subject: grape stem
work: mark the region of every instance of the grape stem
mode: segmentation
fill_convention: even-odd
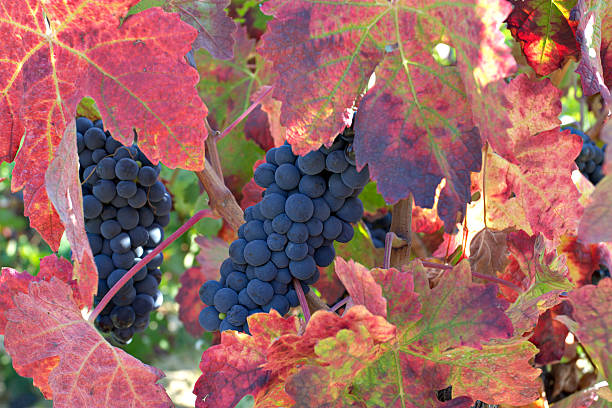
[[[346,297],[337,303],[333,306],[332,306],[330,310],[333,312],[337,311],[340,307],[344,306],[344,305],[352,299],[350,298],[352,297],[348,296]]]
[[[293,281],[294,287],[298,297],[304,316],[307,325],[310,319],[310,313],[307,301],[305,295],[303,291],[300,283],[297,279],[293,279]]]
[[[257,97],[247,109],[227,127],[216,137],[216,141],[220,140],[232,131],[244,118],[250,114],[273,89],[273,86],[270,86],[262,92],[257,95]]]
[[[505,286],[511,289],[518,294],[520,294],[524,291],[521,288],[513,283],[500,278],[496,277],[475,272],[472,272],[472,275],[477,278],[497,283]],[[434,268],[439,269],[453,269],[453,265],[444,264],[440,264],[421,260],[420,262],[426,267]]]
[[[115,294],[119,291],[124,284],[130,279],[154,257],[161,252],[199,221],[203,218],[210,216],[210,210],[202,210],[198,212],[172,234],[158,245],[152,252],[147,255],[135,265],[111,288],[92,312],[88,319],[89,323],[93,323],[96,318],[107,305]]]

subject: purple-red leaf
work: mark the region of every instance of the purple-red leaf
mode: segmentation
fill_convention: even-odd
[[[96,407],[100,406],[127,407],[171,407],[172,403],[162,387],[156,382],[164,376],[160,370],[146,365],[123,351],[112,346],[83,318],[69,286],[57,279],[53,279],[49,282],[43,281],[30,283],[28,293],[17,293],[13,298],[16,305],[7,313],[8,321],[6,326],[5,345],[7,352],[11,355],[14,367],[20,375],[33,378],[35,385],[39,387],[47,398],[53,398],[54,404],[60,407]]]
[[[61,1],[16,0],[0,10],[0,29],[3,33],[3,56],[0,63],[0,87],[3,91],[0,100],[0,156],[3,160],[16,161],[12,182],[13,191],[24,189],[25,214],[54,250],[58,248],[63,229],[45,189],[44,178],[48,165],[56,155],[55,151],[82,98],[88,95],[94,99],[99,109],[106,128],[122,143],[131,144],[134,137],[133,128],[137,130],[142,151],[153,161],[163,160],[166,165],[194,170],[202,169],[206,131],[203,119],[208,111],[196,93],[197,72],[186,64],[184,58],[196,36],[196,31],[179,19],[178,15],[167,14],[158,8],[149,9],[120,21],[135,2],[131,0],[113,0],[93,3],[79,0],[68,3]],[[16,150],[23,136],[22,146],[15,158]]]
[[[604,177],[598,184],[594,192],[591,196],[591,200],[584,210],[584,215],[580,221],[578,232],[578,237],[582,242],[595,244],[601,242],[607,242],[612,241],[612,204],[612,177]]]
[[[335,262],[335,271],[351,298],[354,304],[363,305],[373,314],[378,316],[387,317],[387,300],[383,297],[381,288],[376,282],[369,270],[362,265],[351,260],[347,262],[340,257],[336,257]]]

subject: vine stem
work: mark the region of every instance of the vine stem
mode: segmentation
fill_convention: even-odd
[[[89,316],[88,320],[91,324],[107,305],[115,294],[119,291],[124,284],[130,279],[155,256],[161,252],[200,220],[210,215],[209,210],[201,210],[194,215],[190,219],[156,247],[152,252],[147,255],[129,270],[107,293]]]
[[[223,181],[223,173],[219,154],[217,146],[217,138],[220,133],[218,130],[213,130],[207,118],[205,118],[205,125],[209,133],[209,135],[205,141],[206,153],[207,158],[213,166],[219,178]]]
[[[506,286],[514,291],[518,294],[522,293],[522,289],[518,286],[513,283],[500,278],[475,272],[472,272],[472,275],[477,278],[497,283]],[[453,269],[453,265],[444,264],[440,264],[432,262],[426,261],[421,260],[422,265],[427,267],[439,269],[444,269],[448,270]]]
[[[352,297],[348,296],[346,297],[331,307],[330,311],[334,312],[338,310],[339,308],[343,306],[351,300],[351,298]]]
[[[306,297],[303,291],[300,283],[297,279],[293,279],[293,283],[303,312],[306,324],[308,324],[308,323],[310,319],[310,313]]]
[[[255,109],[260,103],[272,90],[274,86],[270,86],[269,88],[258,94],[256,99],[252,103],[245,111],[226,128],[222,131],[216,139],[218,141],[224,137],[230,132],[247,116],[251,113],[251,111]]]
[[[389,266],[400,267],[408,262],[410,258],[412,239],[412,232],[411,228],[412,220],[412,207],[413,197],[411,192],[406,199],[401,200],[393,206],[392,219],[390,231],[394,232],[397,237],[403,241],[403,245],[396,246],[391,248],[390,262]]]
[[[484,153],[482,177],[482,184],[483,206],[483,211],[484,223],[486,229],[487,227],[487,213],[486,190],[486,186],[487,166],[488,146],[488,142],[485,142]]]

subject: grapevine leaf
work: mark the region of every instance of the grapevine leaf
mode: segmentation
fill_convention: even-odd
[[[525,290],[518,296],[512,305],[508,308],[507,313],[513,324],[516,336],[521,336],[524,332],[531,331],[536,324],[540,314],[561,302],[562,293],[571,289],[574,285],[567,279],[569,272],[562,258],[556,258],[554,251],[546,254],[542,238],[528,237],[522,232],[511,234],[509,245],[509,249],[525,278],[520,286]]]
[[[198,31],[198,35],[193,43],[193,50],[197,50],[204,47],[213,57],[225,60],[229,60],[233,58],[233,54],[234,40],[233,35],[236,30],[236,25],[232,19],[226,14],[225,9],[230,4],[230,0],[166,0],[163,7],[166,11],[173,12],[178,12],[182,20],[193,26]]]
[[[507,260],[507,247],[506,243],[507,231],[498,231],[487,228],[484,228],[475,235],[470,244],[470,255],[469,260],[473,271],[483,274],[496,276],[496,272],[504,270]]]
[[[365,212],[375,213],[380,209],[386,206],[384,199],[376,190],[376,183],[370,182],[365,186],[363,190],[359,195],[359,197],[363,204]]]
[[[283,144],[286,139],[286,128],[280,124],[281,106],[281,102],[272,98],[272,93],[268,93],[261,101],[261,109],[268,114],[268,118],[269,130],[275,146],[279,146]],[[263,85],[257,93],[267,91],[270,87],[267,85]],[[268,63],[267,65],[268,69],[270,69]]]
[[[593,271],[599,269],[599,264],[612,265],[610,258],[610,249],[607,243],[589,244],[584,244],[578,241],[578,238],[573,236],[564,236],[561,240],[561,244],[558,248],[558,251],[566,256],[566,262],[568,267],[571,280],[579,287],[590,283]]]
[[[579,51],[575,36],[577,22],[570,19],[570,12],[576,0],[563,0],[552,2],[541,0],[509,0],[515,6],[507,21],[508,27],[514,37],[520,44],[530,66],[540,75],[548,75],[562,66],[564,61],[570,57],[578,57]]]
[[[199,298],[199,290],[202,284],[209,280],[217,280],[220,275],[220,264],[227,258],[228,246],[223,240],[215,237],[211,239],[200,236],[195,239],[200,246],[200,252],[197,257],[200,266],[187,269],[180,277],[181,286],[175,298],[179,306],[179,318],[183,323],[187,331],[195,337],[201,336],[203,332],[198,320],[199,314],[205,306]]]
[[[609,204],[612,203],[612,177],[604,177],[598,184],[594,192],[591,197],[591,203],[586,206],[585,210],[578,229],[578,237],[582,242],[589,243],[607,242],[612,241],[612,220],[607,217],[612,217],[612,206]]]
[[[54,206],[66,230],[66,236],[71,246],[72,257],[74,262],[74,270],[72,274],[78,285],[78,289],[74,292],[80,305],[91,306],[93,297],[97,292],[98,277],[97,270],[85,230],[82,200],[81,183],[79,179],[78,158],[74,121],[71,121],[55,152],[55,156],[49,165],[45,177],[45,183],[49,199]]]
[[[0,334],[4,334],[7,321],[6,313],[10,309],[14,307],[13,297],[18,293],[27,293],[28,289],[30,283],[36,280],[33,276],[26,272],[19,272],[10,268],[2,268],[2,273],[0,276]]]
[[[63,230],[44,187],[44,175],[58,145],[82,98],[88,95],[95,100],[107,129],[124,144],[131,144],[136,128],[143,152],[154,162],[161,160],[170,167],[180,166],[191,170],[202,169],[206,129],[203,121],[207,110],[194,89],[198,74],[183,59],[196,35],[195,31],[176,16],[167,14],[158,8],[149,9],[119,22],[134,2],[130,0],[114,0],[101,3],[78,1],[68,4],[57,0],[43,2],[18,0],[0,11],[1,30],[5,33],[0,81],[2,92],[0,102],[2,130],[0,138],[2,160],[16,161],[13,171],[12,190],[24,190],[25,213],[53,250],[57,250]],[[16,149],[23,137],[22,147],[15,157]]]
[[[113,347],[83,318],[69,286],[57,279],[53,279],[49,282],[43,281],[30,283],[28,293],[19,293],[14,296],[15,307],[7,313],[8,321],[6,328],[5,343],[7,352],[11,355],[15,369],[20,375],[34,378],[34,384],[42,390],[46,398],[52,398],[57,406],[102,406],[163,407],[171,407],[172,403],[161,385],[156,383],[164,374],[156,368],[145,365],[122,350]]]
[[[276,15],[263,39],[259,51],[272,62],[278,77],[275,83],[274,97],[282,102],[281,124],[287,127],[287,138],[297,153],[304,153],[332,140],[350,121],[350,109],[366,87],[372,73],[376,71],[375,85],[366,92],[355,119],[355,149],[359,167],[369,164],[370,173],[387,203],[394,203],[412,193],[418,206],[432,208],[435,190],[442,178],[446,178],[442,211],[447,228],[454,226],[456,212],[462,210],[469,197],[469,172],[480,170],[481,133],[485,139],[496,133],[501,135],[509,124],[504,109],[498,108],[499,94],[504,86],[502,79],[514,70],[514,62],[497,28],[511,10],[508,3],[497,1],[477,4],[467,1],[442,7],[407,0],[394,2],[373,2],[350,3],[335,1],[322,3],[273,1],[265,3],[264,12]],[[432,51],[440,42],[457,48],[457,63],[442,65],[435,61]]]
[[[580,74],[583,92],[588,96],[600,93],[608,107],[612,107],[612,97],[608,87],[612,85],[612,81],[606,82],[602,65],[602,46],[608,46],[612,38],[612,7],[608,1],[602,0],[578,0],[575,10],[578,15],[579,21],[576,32],[576,36],[581,52],[580,62],[576,72]],[[605,54],[608,49],[604,49]]]
[[[261,106],[257,106],[248,116],[245,122],[245,139],[254,141],[262,150],[266,151],[274,147],[274,141],[271,133],[267,113],[262,110]]]
[[[346,290],[332,266],[329,266],[325,268],[319,268],[320,276],[318,281],[313,285],[320,293],[321,299],[331,305],[332,305],[339,301],[344,294]]]
[[[606,401],[605,392],[609,392],[605,382],[601,382],[587,389],[576,392],[552,405],[553,408],[609,408],[611,405],[610,401]]]
[[[418,294],[414,292],[413,271],[418,274],[424,274],[425,271],[421,264],[413,263],[401,272],[394,268],[386,269],[376,268],[371,271],[372,275],[376,281],[382,288],[382,292],[387,304],[387,317],[390,322],[398,325],[419,320],[422,316],[420,312],[421,305],[418,299]]]
[[[547,238],[554,241],[566,233],[574,233],[583,212],[583,207],[578,202],[580,195],[571,178],[572,171],[575,167],[574,160],[580,151],[582,143],[580,137],[556,128],[522,140],[516,146],[515,153],[518,165],[506,161],[489,152],[487,158],[487,169],[486,186],[493,186],[494,192],[487,191],[487,205],[493,205],[497,210],[494,215],[505,218],[506,225],[520,229],[525,220],[529,223],[530,229],[536,234],[540,232]]]
[[[579,326],[575,333],[582,344],[586,346],[590,355],[599,365],[606,377],[609,383],[612,379],[612,339],[610,336],[610,327],[612,327],[612,279],[606,278],[600,281],[598,286],[588,285],[576,289],[569,293],[569,298],[573,307],[573,318]]]
[[[377,284],[369,270],[361,264],[357,263],[352,260],[346,261],[340,257],[336,257],[334,266],[336,273],[346,289],[354,304],[363,305],[373,314],[378,316],[387,317],[387,300],[383,297],[381,287]]]
[[[244,186],[241,193],[242,197],[240,204],[241,208],[244,210],[249,207],[256,204],[261,201],[263,193],[265,189],[259,186],[255,183],[254,179],[251,178]],[[259,159],[254,163],[253,168],[253,173],[257,167],[266,161],[263,159]]]
[[[221,334],[221,344],[213,346],[204,351],[200,365],[203,374],[195,384],[194,393],[197,397],[196,408],[221,407],[227,407],[234,406],[247,394],[257,395],[269,379],[270,371],[263,365],[266,361],[266,351],[272,342],[278,337],[297,333],[297,320],[294,316],[284,319],[273,309],[268,315],[262,313],[249,316],[248,320],[251,336],[233,331],[226,331]]]
[[[564,354],[565,350],[565,340],[568,333],[567,327],[556,319],[557,316],[571,313],[571,307],[567,301],[565,301],[541,314],[535,328],[534,333],[530,340],[539,350],[535,360],[536,364],[541,365],[556,363],[560,361]]]

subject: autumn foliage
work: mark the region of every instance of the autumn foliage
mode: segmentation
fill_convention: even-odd
[[[612,396],[612,279],[606,277],[593,286],[592,275],[602,264],[612,268],[612,180],[608,175],[595,187],[580,175],[574,161],[582,149],[582,139],[560,125],[570,84],[594,119],[588,135],[600,144],[611,142],[612,3],[602,0],[572,0],[557,2],[500,0],[443,2],[406,0],[265,1],[240,21],[230,17],[240,2],[225,0],[166,0],[133,14],[137,0],[4,0],[0,9],[0,162],[13,163],[11,191],[23,191],[24,215],[55,252],[64,233],[70,245],[72,262],[54,255],[42,259],[39,273],[3,268],[0,277],[0,333],[15,370],[32,381],[56,407],[168,407],[174,404],[158,381],[164,374],[109,343],[89,321],[98,275],[84,227],[74,120],[77,113],[101,119],[114,138],[127,145],[135,140],[151,161],[195,172],[210,200],[210,216],[225,218],[218,237],[198,237],[197,265],[180,272],[179,316],[189,334],[201,337],[199,286],[216,277],[242,217],[240,210],[261,200],[261,190],[250,178],[263,157],[250,155],[246,146],[255,144],[265,150],[288,141],[296,154],[304,154],[334,140],[346,127],[353,126],[356,168],[369,167],[372,183],[361,194],[369,218],[391,210],[393,220],[386,250],[375,248],[362,222],[351,242],[336,246],[337,258],[311,290],[309,321],[298,307],[284,317],[273,311],[248,317],[251,335],[228,331],[199,357],[202,374],[195,386],[196,407],[232,408],[247,395],[253,395],[257,407],[471,407],[478,401],[508,407],[537,407],[544,403],[542,370],[572,354],[566,339],[571,332],[598,378],[553,406],[560,407],[610,407]],[[442,402],[437,392],[452,386],[452,398]],[[266,25],[264,30],[253,22],[255,12]]]

